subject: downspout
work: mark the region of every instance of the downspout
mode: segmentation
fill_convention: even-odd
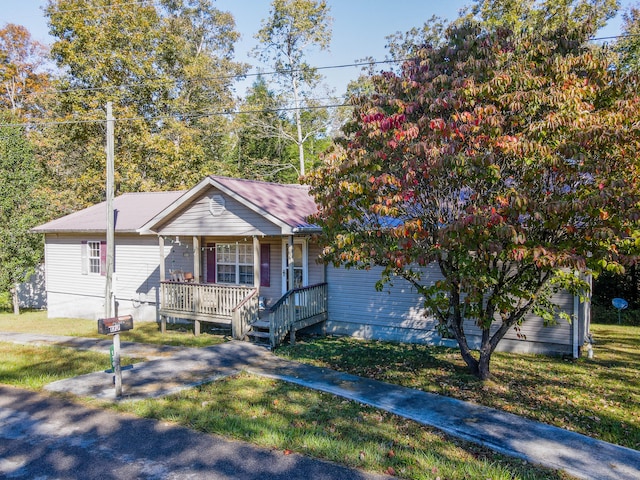
[[[166,279],[165,249],[165,237],[161,235],[158,235],[159,251],[159,269],[160,281],[158,285],[158,289],[157,293],[158,301],[156,309],[157,314],[159,314],[159,309],[164,306],[163,286],[162,284]],[[164,315],[160,315],[160,319],[161,333],[165,334],[166,330],[166,318]]]
[[[573,349],[572,354],[574,359],[577,359],[579,356],[579,327],[580,315],[579,311],[580,305],[580,300],[578,295],[574,295],[573,313],[572,330],[572,345]]]

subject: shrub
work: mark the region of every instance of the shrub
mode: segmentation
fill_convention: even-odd
[[[619,320],[618,314],[618,310],[611,305],[607,306],[595,303],[592,306],[592,312],[591,317],[593,323],[604,324],[617,324]],[[624,325],[640,326],[640,309],[627,309],[620,312],[620,323]]]
[[[11,296],[9,292],[0,292],[0,311],[8,311],[13,309],[12,303]]]

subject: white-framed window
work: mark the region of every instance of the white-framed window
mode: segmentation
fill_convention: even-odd
[[[84,275],[90,274],[95,275],[106,275],[106,242],[93,240],[91,241],[81,241],[81,273]]]
[[[216,244],[216,283],[222,283],[248,285],[254,285],[253,244],[235,243],[233,244]]]
[[[87,250],[88,272],[91,274],[101,274],[101,241],[87,241]]]

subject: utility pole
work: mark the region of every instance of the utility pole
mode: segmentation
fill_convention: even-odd
[[[114,254],[115,250],[114,237],[114,209],[113,205],[114,193],[114,120],[112,112],[112,103],[108,101],[106,106],[107,114],[107,136],[106,141],[107,147],[106,170],[106,193],[107,221],[106,244],[106,264],[105,299],[105,318],[112,318],[114,313],[113,277],[114,269]],[[122,377],[120,361],[120,337],[118,332],[113,335],[113,364],[115,384],[115,393],[116,397],[121,397],[122,393]]]

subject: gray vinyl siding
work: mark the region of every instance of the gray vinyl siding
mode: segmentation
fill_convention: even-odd
[[[218,235],[230,236],[261,235],[277,235],[281,233],[281,228],[234,199],[213,188],[211,188],[198,198],[191,202],[187,208],[175,215],[158,229],[159,235],[184,235],[195,236]],[[213,194],[223,196],[225,203],[225,210],[222,214],[214,216],[209,210],[210,198]]]
[[[327,323],[327,332],[339,335],[352,335],[360,338],[412,342],[436,342],[440,340],[437,330],[437,322],[433,316],[426,316],[422,299],[407,281],[400,278],[395,278],[392,285],[386,285],[383,291],[377,292],[374,285],[380,278],[381,268],[366,270],[346,269],[327,266],[327,276],[329,299],[329,319]],[[435,268],[430,272],[435,281]]]
[[[437,320],[431,315],[427,314],[424,308],[423,298],[405,279],[397,278],[381,292],[375,291],[375,284],[380,278],[381,268],[374,268],[368,271],[330,267],[326,268],[329,293],[329,319],[327,323],[327,332],[338,335],[348,335],[369,339],[455,345],[451,340],[442,339],[437,331]],[[545,327],[541,318],[530,314],[521,327],[520,332],[524,339],[518,338],[518,333],[514,330],[509,331],[499,345],[499,349],[504,350],[538,353],[570,353],[572,342],[572,326],[565,321],[558,319],[557,325]],[[574,304],[574,297],[566,291],[557,295],[554,300],[566,313],[573,314]],[[480,330],[471,322],[465,322],[469,343],[476,348],[480,343]],[[425,269],[424,281],[431,283],[443,278],[435,266],[430,266]]]
[[[193,239],[187,236],[180,238],[165,238],[165,273],[167,281],[170,277],[172,271],[189,272],[194,273],[194,262]],[[159,245],[157,237],[153,236],[156,247],[156,266],[158,265],[159,259]],[[158,279],[159,282],[159,274]]]
[[[95,235],[58,235],[46,235],[45,255],[48,313],[49,318],[68,317],[96,319],[104,316],[105,276],[97,274],[82,274],[81,251],[83,241],[103,241],[105,236]],[[142,237],[131,233],[131,235],[116,235],[115,251],[114,291],[116,299],[118,315],[132,314],[135,320],[155,320],[158,291],[160,252],[156,236]],[[172,246],[165,246],[165,255],[169,257]]]
[[[325,268],[324,264],[318,261],[322,252],[322,247],[316,242],[310,241],[308,245],[308,284],[313,285],[325,282]]]

